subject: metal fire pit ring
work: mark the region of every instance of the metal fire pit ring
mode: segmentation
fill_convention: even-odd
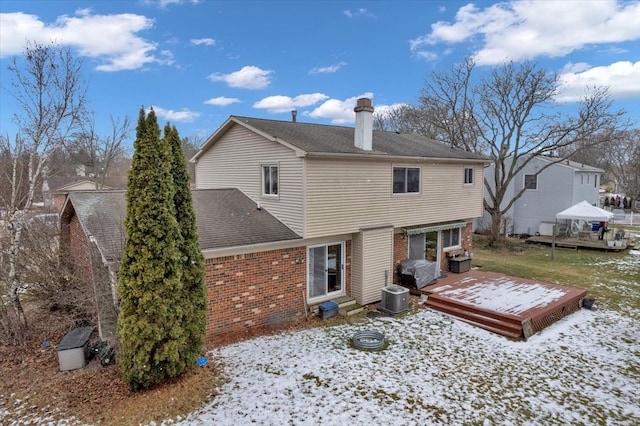
[[[352,339],[353,346],[358,349],[362,350],[375,351],[383,349],[385,344],[385,339],[383,334],[377,331],[369,330],[363,330],[355,333]]]

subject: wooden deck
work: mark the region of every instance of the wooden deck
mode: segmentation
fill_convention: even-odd
[[[587,294],[585,290],[546,283],[489,272],[483,272],[473,269],[463,274],[450,274],[446,277],[438,279],[436,283],[418,290],[412,288],[412,294],[420,294],[428,296],[425,306],[437,310],[496,333],[518,340],[524,340],[560,319],[581,308],[583,300]]]
[[[556,247],[578,249],[593,249],[605,251],[611,251],[615,252],[625,250],[629,248],[626,241],[622,240],[622,246],[609,246],[606,241],[602,240],[585,238],[584,239],[576,238],[556,238]],[[534,236],[527,238],[526,242],[544,244],[551,246],[553,242],[553,237],[549,236]]]

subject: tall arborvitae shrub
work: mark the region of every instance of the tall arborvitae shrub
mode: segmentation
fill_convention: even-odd
[[[164,131],[164,136],[172,150],[172,175],[175,188],[174,203],[179,224],[181,237],[179,250],[182,256],[182,298],[185,308],[185,320],[184,327],[187,338],[186,347],[181,351],[180,356],[183,362],[188,365],[194,363],[202,348],[204,335],[206,331],[206,289],[204,281],[205,274],[204,261],[198,240],[195,211],[194,210],[187,164],[182,151],[180,137],[176,128],[166,124]]]
[[[189,338],[184,327],[187,301],[183,300],[181,238],[174,204],[175,190],[172,173],[171,148],[166,140],[160,138],[160,130],[153,110],[145,117],[144,109],[140,109],[132,166],[129,173],[126,197],[127,203],[127,212],[125,221],[126,241],[119,271],[119,284],[120,308],[118,320],[118,333],[120,340],[118,362],[124,380],[132,391],[144,389],[183,372],[187,367],[180,354],[187,345]]]

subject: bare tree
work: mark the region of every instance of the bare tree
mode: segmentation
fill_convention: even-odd
[[[629,197],[636,201],[640,199],[640,129],[636,128],[630,130],[617,132],[609,145],[602,151],[602,155],[607,159],[609,166],[609,170],[619,187],[615,189],[625,193]]]
[[[402,104],[401,106],[387,110],[383,113],[374,113],[374,129],[402,133],[416,133],[432,139],[441,139],[438,128],[433,125],[433,120],[425,120],[425,116],[433,116],[434,112],[428,107],[423,105],[418,107],[407,104]]]
[[[21,330],[26,330],[27,324],[20,298],[19,290],[23,284],[21,273],[21,262],[23,233],[44,168],[52,152],[63,144],[66,138],[78,128],[79,120],[84,114],[86,99],[86,86],[82,76],[82,62],[74,57],[69,49],[50,44],[28,43],[23,57],[14,57],[7,69],[13,74],[12,87],[5,90],[15,99],[19,112],[14,115],[13,120],[17,127],[17,133],[14,138],[0,135],[0,149],[9,167],[0,178],[0,203],[7,216],[3,228],[7,238],[2,238],[3,266],[1,279],[5,288],[1,301],[3,305],[8,301],[13,310],[6,313],[12,316]]]
[[[604,152],[608,150],[608,146],[615,143],[615,136],[609,141],[590,140],[585,143],[580,142],[572,146],[565,147],[557,149],[557,156],[564,158],[570,158],[574,161],[584,164],[603,169],[608,174],[610,167],[608,157]],[[594,135],[591,139],[599,137],[601,135]]]
[[[65,144],[67,150],[77,163],[87,166],[92,170],[96,183],[97,189],[102,189],[104,185],[106,177],[110,175],[110,169],[114,162],[125,157],[128,152],[122,143],[128,138],[131,128],[131,123],[129,117],[125,116],[122,120],[111,116],[111,133],[106,136],[102,136],[98,135],[95,129],[95,122],[93,117],[82,120],[80,130],[74,134],[70,141]]]
[[[422,90],[420,101],[420,111],[429,111],[424,117],[436,131],[436,138],[442,141],[471,152],[485,152],[488,148],[480,133],[478,88],[472,85],[472,75],[475,65],[472,60],[467,59],[461,64],[456,65],[447,71],[431,73]]]
[[[484,207],[491,217],[491,243],[500,239],[503,217],[524,192],[525,188],[521,188],[512,195],[507,190],[514,179],[537,155],[555,156],[559,150],[568,147],[576,147],[573,154],[590,147],[611,141],[615,131],[625,126],[625,112],[613,110],[605,88],[590,88],[580,103],[575,114],[562,111],[553,101],[559,87],[556,75],[538,67],[536,63],[517,63],[511,62],[495,67],[487,77],[476,77],[473,73],[475,66],[472,61],[468,60],[449,71],[434,72],[426,83],[421,100],[422,105],[429,106],[434,114],[425,116],[452,144],[470,151],[485,154],[492,162],[493,176],[484,179],[485,191]],[[537,170],[536,175],[563,158],[555,157],[543,167]]]
[[[200,147],[204,142],[201,137],[197,135],[194,135],[189,137],[185,137],[181,139],[181,148],[187,162],[187,170],[192,184],[195,182],[195,164],[188,161],[199,151]]]

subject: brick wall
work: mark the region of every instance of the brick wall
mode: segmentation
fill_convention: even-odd
[[[206,272],[205,279],[208,297],[207,327],[206,340],[212,342],[217,335],[245,331],[254,328],[277,328],[305,317],[305,303],[307,295],[307,250],[304,246],[292,248],[225,257],[206,259]],[[351,294],[351,243],[346,241],[345,286],[347,294]]]
[[[470,221],[462,230],[462,245],[463,249],[465,249],[470,253],[474,252],[473,251],[473,235],[472,224]]]
[[[394,233],[393,259],[394,263],[393,276],[393,284],[400,284],[400,277],[397,272],[397,268],[400,262],[406,259],[408,255],[408,240],[407,236],[403,233]]]
[[[75,211],[68,222],[69,232],[67,240],[71,257],[73,260],[74,267],[81,277],[85,277],[89,280],[92,280],[92,275],[89,242],[82,228]]]
[[[472,223],[468,223],[461,231],[461,244],[462,250],[467,250],[470,254],[473,250],[473,239]],[[449,270],[449,258],[444,254],[441,258],[441,271],[446,274]]]

